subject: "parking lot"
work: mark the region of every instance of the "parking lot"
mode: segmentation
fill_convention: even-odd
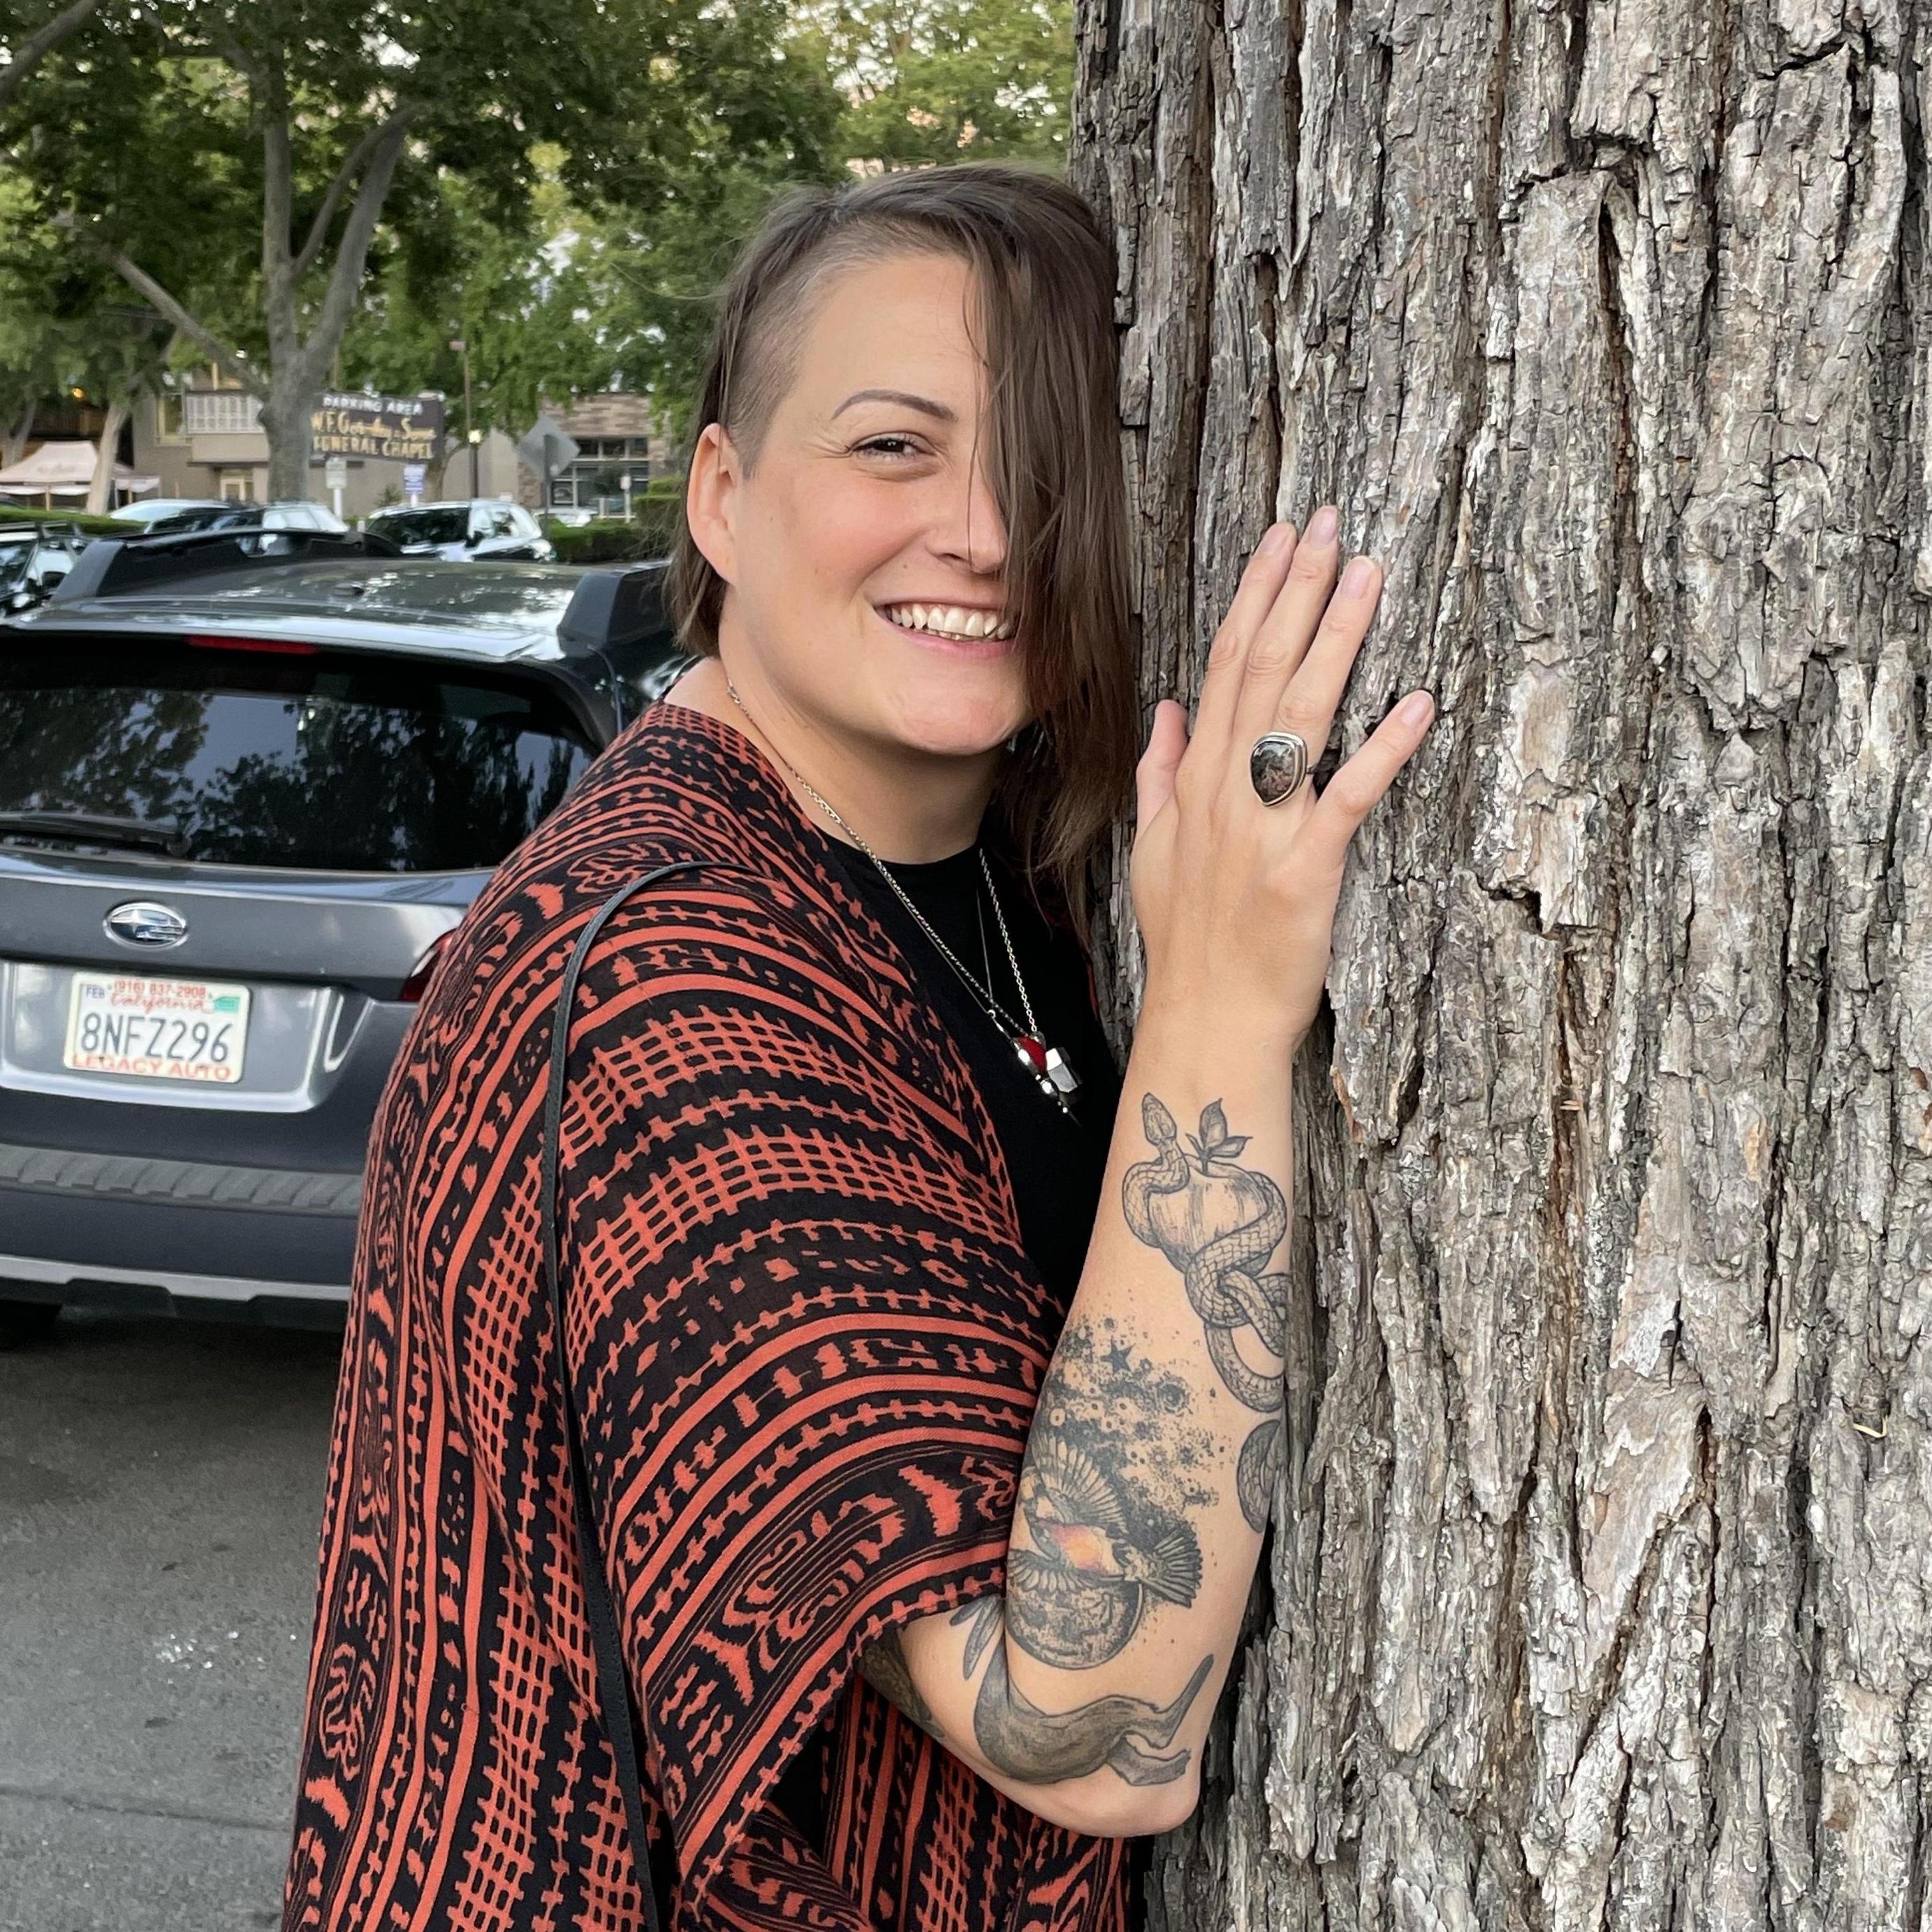
[[[118,1319],[68,1313],[50,1345],[0,1355],[0,1929],[13,1932],[248,1932],[277,1924],[313,1603],[315,1554],[338,1340],[315,1332],[184,1321]]]

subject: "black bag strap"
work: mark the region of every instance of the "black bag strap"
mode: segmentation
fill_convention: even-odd
[[[539,1206],[542,1262],[556,1340],[556,1356],[569,1452],[577,1539],[596,1665],[602,1715],[617,1772],[642,1890],[647,1932],[660,1932],[670,1911],[674,1874],[668,1856],[649,1832],[640,1785],[637,1743],[641,1730],[623,1658],[620,1633],[590,1498],[580,1418],[577,1414],[565,1342],[565,1293],[556,1212],[562,1112],[566,1080],[570,1013],[585,961],[608,922],[638,892],[668,874],[713,866],[745,870],[716,860],[689,860],[668,862],[628,883],[605,901],[582,932],[566,967],[555,1016],[542,1130]]]

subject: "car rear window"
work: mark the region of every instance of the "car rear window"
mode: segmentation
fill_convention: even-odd
[[[366,528],[400,545],[421,543],[459,542],[466,537],[470,522],[469,511],[466,506],[452,508],[434,508],[379,514],[369,518]]]
[[[90,825],[124,820],[130,845],[161,842],[196,862],[330,870],[401,872],[488,868],[499,862],[559,803],[595,751],[561,695],[533,680],[478,674],[390,656],[263,643],[242,649],[215,640],[113,641],[74,638],[0,645],[0,838],[10,843],[116,842],[88,836]]]

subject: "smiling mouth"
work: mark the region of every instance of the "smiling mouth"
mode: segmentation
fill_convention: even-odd
[[[955,641],[969,642],[1011,640],[1017,628],[1012,619],[1001,619],[995,611],[920,602],[878,605],[880,614],[901,627]]]

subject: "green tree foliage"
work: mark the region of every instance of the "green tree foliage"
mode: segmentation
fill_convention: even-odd
[[[22,85],[61,45],[88,25],[99,8],[101,0],[63,0],[57,5],[16,4],[10,1],[0,6],[0,113],[4,113]]]
[[[795,89],[761,28],[778,16],[760,6],[722,10],[698,0],[441,0],[432,8],[386,0],[152,0],[134,18],[106,20],[51,59],[16,104],[15,153],[43,219],[58,221],[200,348],[262,398],[276,494],[300,494],[306,480],[309,415],[344,344],[371,260],[417,246],[431,259],[453,183],[481,217],[513,237],[526,229],[540,151],[554,151],[560,184],[586,208],[615,195],[646,202],[691,162],[694,124],[755,144],[770,137]]]
[[[799,9],[798,43],[813,45],[848,102],[841,128],[842,149],[852,160],[890,167],[936,164],[967,158],[1057,162],[1064,159],[1074,77],[1071,0],[811,0]]]

